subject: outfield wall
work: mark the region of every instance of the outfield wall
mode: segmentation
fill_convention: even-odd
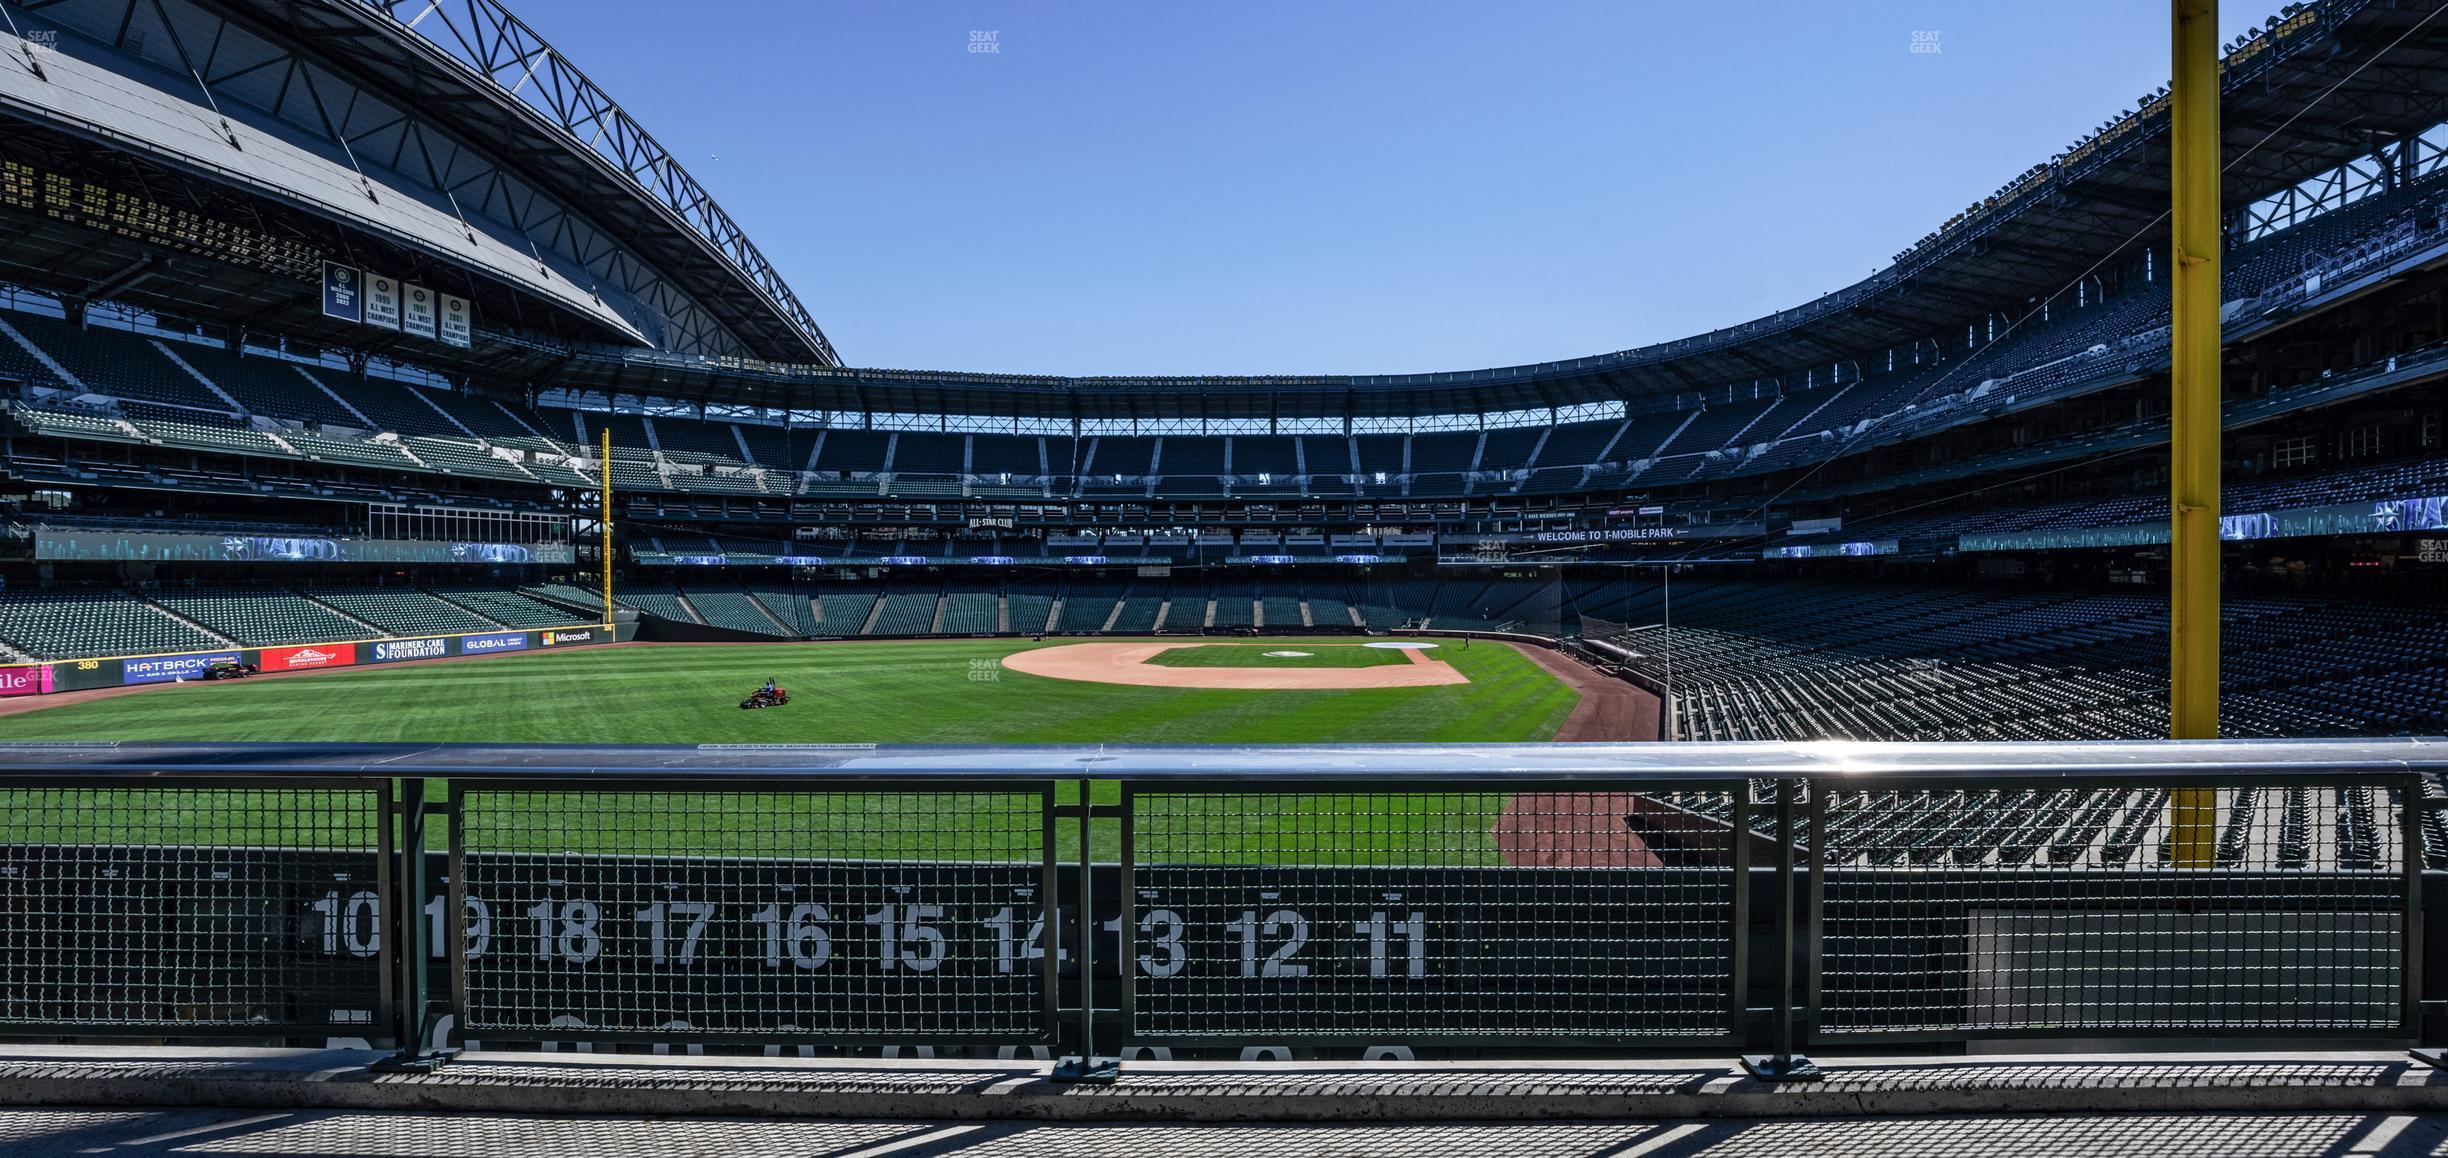
[[[547,650],[629,641],[637,635],[635,621],[611,625],[585,624],[543,629],[519,629],[404,638],[384,638],[266,647],[237,647],[204,651],[64,660],[30,664],[0,665],[0,698],[182,681],[198,677],[217,662],[256,663],[264,672],[307,671]]]

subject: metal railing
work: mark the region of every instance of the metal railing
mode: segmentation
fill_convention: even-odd
[[[1402,1046],[1491,1053],[1747,1050],[1764,1077],[1811,1073],[1797,1052],[1811,1044],[1959,1043],[2008,1038],[2305,1037],[2407,1045],[2424,1037],[2423,894],[2448,880],[2438,783],[2448,752],[2437,740],[2198,743],[1539,745],[1124,749],[795,747],[53,745],[0,751],[0,1035],[381,1040],[416,1064],[445,1042],[1060,1047],[1084,1076],[1121,1047]]]

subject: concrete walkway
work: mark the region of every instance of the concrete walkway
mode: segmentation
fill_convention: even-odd
[[[233,1110],[60,1109],[0,1110],[0,1153],[19,1158],[79,1155],[139,1156],[332,1155],[433,1158],[542,1158],[547,1155],[630,1156],[738,1155],[840,1158],[946,1156],[961,1158],[1255,1158],[1262,1155],[1455,1158],[1803,1158],[1866,1154],[1915,1158],[2125,1158],[2247,1158],[2427,1155],[2448,1152],[2448,1116],[2317,1113],[2088,1115],[1462,1124],[1116,1124],[968,1123]]]
[[[1930,1116],[1935,1115],[2325,1112],[2351,1114],[2448,1112],[2448,1076],[2390,1053],[2038,1055],[1940,1059],[1819,1058],[1830,1076],[1817,1083],[1764,1086],[1721,1059],[1619,1063],[1252,1063],[1132,1062],[1112,1085],[1067,1085],[1048,1081],[1044,1062],[737,1058],[565,1053],[467,1055],[428,1075],[377,1075],[366,1068],[376,1055],[358,1051],[70,1046],[0,1046],[0,1107],[197,1108],[475,1114],[627,1115],[973,1122],[1493,1122]]]

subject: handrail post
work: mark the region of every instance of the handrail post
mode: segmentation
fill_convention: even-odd
[[[2426,777],[2409,775],[2400,791],[2399,815],[2404,885],[2407,891],[2401,918],[2402,958],[2401,998],[2404,1009],[2404,1029],[2418,1044],[2409,1054],[2415,1060],[2437,1068],[2448,1068],[2448,1049],[2441,1048],[2429,1033],[2424,982],[2425,916],[2423,910],[2424,878],[2429,856],[2423,822],[2428,812],[2448,810],[2448,799],[2431,797],[2426,792]]]
[[[1776,1053],[1765,1055],[1746,1055],[1741,1062],[1751,1077],[1764,1082],[1817,1081],[1824,1075],[1809,1058],[1795,1054],[1794,993],[1796,978],[1796,908],[1795,867],[1798,838],[1795,810],[1798,779],[1788,777],[1775,780],[1777,884],[1776,894],[1779,958],[1776,967],[1776,993],[1774,1009]],[[1735,840],[1752,839],[1748,832],[1736,832]],[[1809,838],[1816,844],[1820,835],[1814,831]]]
[[[391,1031],[396,1047],[393,1055],[377,1063],[376,1068],[390,1072],[426,1072],[445,1062],[455,1051],[426,1049],[430,1003],[429,967],[433,946],[425,911],[429,901],[426,885],[426,796],[423,778],[402,778],[392,816],[385,816],[382,822],[396,834],[388,895],[383,897],[383,966],[394,990]]]
[[[1079,983],[1079,1055],[1062,1057],[1049,1075],[1056,1081],[1111,1082],[1119,1076],[1119,1059],[1111,1056],[1100,1057],[1096,1051],[1094,1027],[1096,1004],[1094,939],[1096,932],[1094,895],[1092,825],[1097,814],[1093,801],[1093,780],[1084,774],[1079,780],[1078,817],[1077,959]]]

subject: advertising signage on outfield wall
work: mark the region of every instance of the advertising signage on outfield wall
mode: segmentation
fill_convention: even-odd
[[[53,691],[53,673],[50,664],[0,666],[0,698],[45,694]]]
[[[259,664],[266,672],[315,669],[330,667],[353,666],[356,661],[356,644],[324,644],[261,649]]]
[[[213,652],[158,656],[133,657],[122,660],[121,682],[127,684],[147,684],[195,678],[217,663],[241,663],[246,657],[238,650]]]
[[[609,630],[599,626],[470,634],[462,636],[310,644],[268,648],[247,648],[183,654],[61,660],[46,664],[0,665],[0,698],[199,678],[216,663],[255,663],[265,672],[307,671],[472,655],[519,652],[538,647],[566,647],[615,642],[635,632],[633,623]]]
[[[451,640],[446,638],[377,641],[361,648],[363,662],[375,664],[441,658],[451,655]]]

